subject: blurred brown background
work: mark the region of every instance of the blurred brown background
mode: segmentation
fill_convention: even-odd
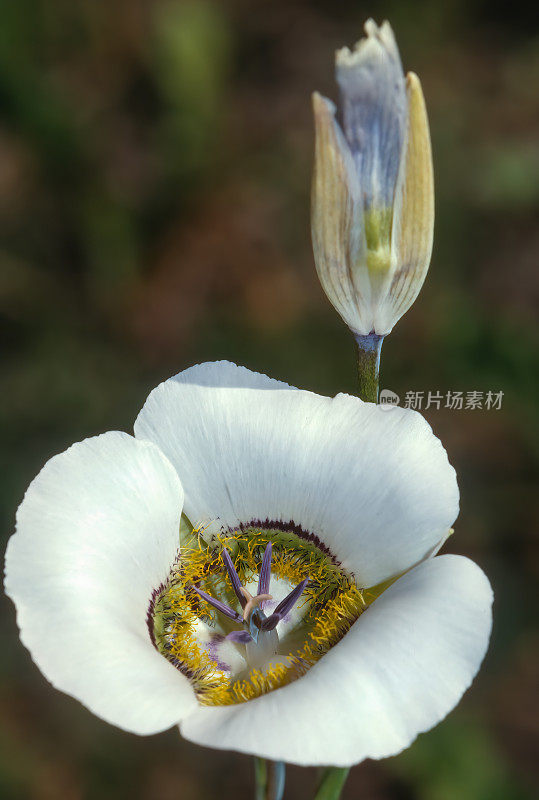
[[[484,668],[457,711],[400,757],[355,767],[343,796],[349,800],[524,800],[533,796],[537,778],[539,640],[533,626],[536,606],[539,432],[537,424],[539,259],[539,30],[533,5],[472,0],[369,2],[278,0],[154,0],[3,0],[0,4],[0,202],[1,228],[0,315],[4,345],[0,403],[2,535],[7,541],[23,491],[47,458],[79,439],[113,428],[129,429],[149,390],[159,381],[199,360],[227,358],[306,388],[330,394],[356,389],[352,338],[324,297],[316,279],[310,246],[309,199],[313,138],[309,93],[315,88],[335,98],[332,70],[334,48],[355,42],[368,15],[393,22],[405,67],[421,75],[430,115],[437,182],[437,222],[432,267],[421,296],[384,345],[381,384],[404,397],[407,391],[504,391],[502,410],[427,410],[425,414],[443,440],[459,476],[463,508],[448,550],[472,556],[490,575],[496,594],[494,634]],[[248,757],[202,749],[180,740],[176,730],[143,740],[105,725],[76,702],[49,687],[18,640],[12,605],[3,599],[0,666],[0,797],[15,800],[250,798],[253,772]],[[286,798],[311,797],[317,771],[291,767]]]

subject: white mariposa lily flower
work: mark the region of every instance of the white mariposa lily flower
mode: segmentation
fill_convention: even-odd
[[[405,79],[392,28],[386,20],[379,28],[371,18],[365,25],[366,38],[361,39],[352,52],[346,47],[338,51],[336,57],[336,75],[340,96],[337,121],[335,104],[317,93],[313,95],[316,136],[315,163],[312,190],[312,239],[317,272],[328,298],[356,336],[386,335],[417,297],[428,270],[432,248],[434,216],[433,171],[428,121],[420,81],[414,73],[408,73]]]
[[[399,408],[383,414],[377,406],[350,396],[320,397],[226,362],[198,365],[161,384],[151,393],[136,422],[135,437],[114,431],[77,443],[48,462],[30,486],[17,513],[17,530],[7,545],[5,589],[16,605],[21,639],[48,680],[108,722],[138,734],[152,734],[178,724],[184,737],[198,743],[306,765],[346,765],[396,754],[439,721],[455,706],[475,675],[485,654],[491,625],[491,589],[483,572],[469,559],[452,555],[435,556],[458,512],[458,484],[443,447],[419,413]],[[181,511],[196,529],[179,541]]]

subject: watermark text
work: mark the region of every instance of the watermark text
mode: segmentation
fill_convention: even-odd
[[[380,391],[379,404],[385,411],[399,405],[403,407],[419,411],[432,409],[439,410],[443,409],[473,411],[478,410],[495,411],[501,409],[504,394],[503,390],[495,391],[490,390],[486,391],[473,390],[469,391],[451,390],[443,392],[439,391],[406,391],[402,403],[400,397],[394,392],[388,389],[384,389]]]

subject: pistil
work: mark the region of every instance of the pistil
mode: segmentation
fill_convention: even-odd
[[[301,596],[309,581],[308,577],[300,582],[276,607],[273,613],[268,618],[262,609],[262,603],[274,599],[268,591],[270,583],[271,571],[272,543],[268,542],[264,552],[260,569],[257,594],[254,596],[242,585],[231,558],[226,549],[222,549],[221,556],[235,593],[243,609],[243,617],[227,604],[211,596],[196,586],[193,586],[194,591],[205,601],[221,613],[236,622],[244,621],[245,630],[231,632],[226,638],[238,644],[247,645],[248,661],[253,665],[260,666],[262,656],[266,657],[276,653],[279,640],[275,627],[290,611]],[[256,657],[253,651],[253,645],[257,647]]]
[[[258,594],[254,597],[243,587],[241,587],[241,591],[246,601],[243,612],[243,618],[244,622],[249,622],[252,612],[266,600],[271,600],[273,599],[272,595],[264,593],[265,594]]]

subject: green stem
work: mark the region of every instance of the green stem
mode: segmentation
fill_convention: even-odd
[[[255,774],[255,800],[264,800],[265,791],[267,775],[267,766],[265,760],[255,756],[254,760]]]
[[[273,761],[255,757],[255,800],[282,800],[285,784],[285,763]]]
[[[377,403],[378,399],[379,383],[379,368],[381,349],[384,337],[373,333],[366,335],[355,335],[358,351],[359,398],[367,402]]]
[[[338,800],[349,773],[350,768],[327,767],[324,771],[314,800]]]

